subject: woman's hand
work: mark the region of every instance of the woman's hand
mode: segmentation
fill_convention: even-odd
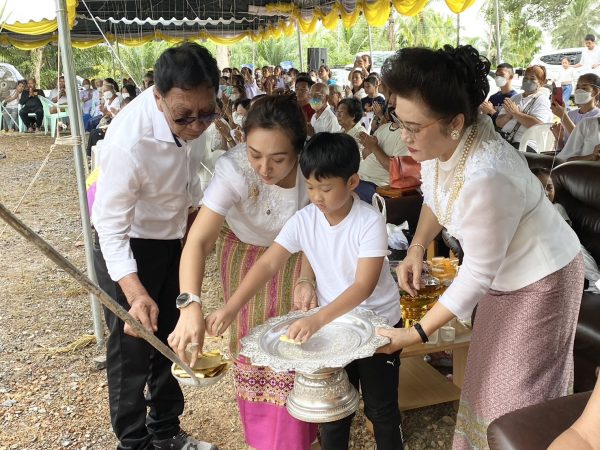
[[[383,109],[381,104],[377,102],[374,102],[372,106],[373,106],[373,111],[376,116],[381,119],[383,118]]]
[[[398,279],[398,283],[401,288],[412,296],[417,295],[417,291],[421,288],[420,281],[423,265],[423,254],[420,247],[416,246],[410,248],[406,257],[398,266],[396,270]]]
[[[179,319],[175,328],[172,333],[168,336],[167,341],[169,345],[183,361],[193,367],[198,357],[202,352],[205,330],[205,321],[200,304],[192,303],[181,310]],[[189,345],[189,352],[186,351]],[[188,356],[190,357],[188,362]]]
[[[378,145],[377,137],[369,135],[365,132],[361,132],[359,135],[359,141],[364,147],[362,154],[364,159],[365,158],[375,151]]]
[[[288,329],[287,336],[291,339],[297,342],[304,343],[309,340],[311,336],[324,326],[322,325],[319,319],[318,314],[313,314],[312,316],[306,317],[298,320],[292,323]]]
[[[238,314],[225,306],[210,314],[206,318],[206,332],[211,336],[216,336],[220,335],[226,331],[235,317]]]
[[[394,328],[390,329],[386,328],[379,328],[376,330],[377,334],[390,338],[390,343],[377,349],[376,353],[384,353],[389,354],[397,351],[401,349],[415,344],[421,342],[420,337],[414,328]]]
[[[506,100],[505,98],[503,105],[507,113],[511,115],[511,117],[520,112],[520,110],[516,103],[512,101],[513,100],[507,98]]]
[[[560,104],[556,101],[552,101],[551,106],[552,113],[558,117],[562,121],[565,116],[567,111],[565,106]]]
[[[296,310],[307,311],[314,308],[318,306],[316,292],[312,285],[308,282],[300,282],[295,285],[293,296],[293,303],[292,310]]]
[[[551,131],[556,141],[559,142],[564,138],[564,133],[562,125],[559,123],[554,123],[550,128]]]

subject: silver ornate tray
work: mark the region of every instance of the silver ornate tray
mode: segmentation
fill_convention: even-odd
[[[285,371],[292,370],[309,374],[328,368],[342,368],[354,360],[372,356],[377,348],[388,343],[390,339],[376,334],[376,328],[391,328],[385,319],[368,310],[358,308],[332,321],[312,336],[306,343],[299,345],[281,341],[280,336],[285,335],[289,326],[296,320],[316,313],[320,308],[316,308],[307,312],[293,311],[284,316],[269,319],[263,324],[255,328],[241,341],[242,347],[241,354],[250,358],[253,365],[267,366],[276,371]]]

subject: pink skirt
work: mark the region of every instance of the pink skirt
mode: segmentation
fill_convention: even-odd
[[[569,394],[573,385],[573,344],[583,288],[584,272],[582,257],[578,256],[563,268],[532,284],[516,291],[508,292],[491,291],[479,302],[466,367],[464,384],[461,396],[452,450],[488,449],[486,430],[491,421],[511,411]]]

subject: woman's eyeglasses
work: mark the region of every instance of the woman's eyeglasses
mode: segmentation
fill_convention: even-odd
[[[395,116],[395,120],[400,130],[405,131],[414,139],[418,133],[419,133],[424,129],[429,127],[439,122],[445,118],[441,118],[436,120],[426,125],[408,126],[401,120]]]

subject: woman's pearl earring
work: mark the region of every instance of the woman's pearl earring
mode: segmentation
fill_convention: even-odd
[[[460,131],[456,129],[455,129],[451,131],[450,135],[451,139],[456,141],[457,140],[460,138]]]

